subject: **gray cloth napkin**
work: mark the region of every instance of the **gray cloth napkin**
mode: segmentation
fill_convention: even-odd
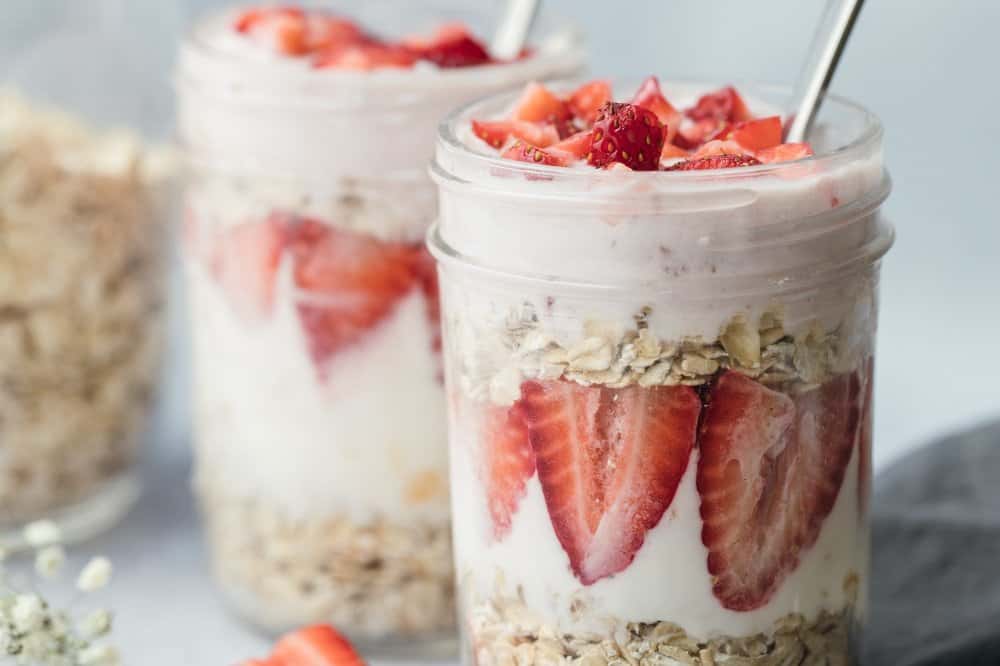
[[[896,463],[876,479],[873,519],[873,562],[870,623],[865,633],[865,666],[1000,666],[1000,421],[977,429],[945,438]]]

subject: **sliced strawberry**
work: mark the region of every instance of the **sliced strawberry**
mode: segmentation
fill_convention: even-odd
[[[276,643],[273,653],[269,661],[286,666],[365,666],[365,662],[346,639],[329,625],[322,624],[306,627],[285,635]]]
[[[673,142],[680,147],[689,150],[695,150],[706,141],[714,137],[719,131],[721,121],[710,118],[707,118],[702,120],[694,122],[682,123],[673,138]]]
[[[702,96],[692,108],[686,110],[685,114],[694,121],[700,121],[708,119],[733,123],[749,120],[752,118],[748,108],[736,90],[731,85],[716,91]]]
[[[565,380],[531,381],[523,383],[521,404],[551,522],[576,577],[586,586],[628,568],[645,540],[646,532],[656,526],[672,500],[687,466],[694,443],[701,405],[696,393],[690,387],[632,387],[617,389],[600,386],[587,387]]]
[[[859,435],[858,452],[858,500],[862,517],[867,514],[871,493],[872,465],[873,413],[874,373],[874,357],[869,357],[866,362],[863,375],[864,381],[864,396],[862,404],[862,421]]]
[[[287,240],[288,220],[282,215],[274,214],[261,222],[245,222],[226,229],[216,241],[215,248],[210,257],[210,270],[226,295],[227,299],[241,317],[249,320],[266,316],[272,308],[276,275]]]
[[[308,340],[312,357],[322,378],[326,363],[341,349],[360,343],[368,332],[375,328],[391,314],[398,303],[418,282],[414,265],[415,250],[406,244],[381,241],[370,236],[333,227],[321,222],[306,219],[299,221],[293,233],[292,245],[295,282],[304,294],[298,307],[300,319]]]
[[[671,142],[679,129],[681,122],[682,114],[669,103],[663,94],[658,79],[654,76],[650,76],[641,85],[631,103],[653,112],[665,127],[666,133],[666,142]]]
[[[532,82],[527,85],[521,96],[515,105],[511,115],[512,120],[556,124],[569,120],[572,115],[569,105],[540,83]]]
[[[408,47],[414,50],[421,59],[431,62],[442,68],[455,68],[491,64],[493,60],[486,49],[462,24],[452,23],[441,27],[430,40],[410,39],[405,42]]]
[[[305,19],[305,11],[301,8],[290,6],[276,6],[272,7],[252,8],[243,11],[238,15],[233,24],[235,30],[245,34],[268,23],[276,18],[286,18]]]
[[[535,461],[521,407],[517,404],[511,407],[486,407],[482,435],[485,468],[484,483],[488,500],[488,508],[492,521],[494,538],[499,541],[508,534],[519,503],[525,493],[526,483],[535,472]]]
[[[590,151],[592,142],[592,132],[588,130],[586,131],[578,132],[548,147],[546,151],[559,157],[565,157],[568,162],[585,158]]]
[[[573,115],[589,125],[596,120],[600,110],[605,104],[612,101],[612,89],[609,82],[602,80],[595,80],[581,86],[572,92],[568,97],[567,104]]]
[[[811,146],[807,143],[785,143],[773,147],[758,151],[756,154],[758,159],[763,163],[768,164],[778,162],[792,161],[812,156],[814,154]]]
[[[360,71],[368,71],[381,68],[410,68],[416,63],[417,58],[412,51],[398,45],[384,44],[371,42],[367,43],[338,44],[328,48],[318,51],[314,57],[312,63],[314,68],[335,68]]]
[[[569,163],[564,157],[549,152],[520,140],[518,140],[502,153],[503,158],[519,161],[552,166],[565,166]]]
[[[690,153],[686,150],[668,142],[665,142],[660,157],[661,161],[673,160],[679,158],[686,159],[690,157]]]
[[[630,104],[608,103],[603,107],[593,127],[591,150],[588,156],[588,162],[592,165],[600,167],[612,162],[620,162],[635,170],[658,170],[659,157],[665,137],[663,126],[652,111]]]
[[[532,145],[544,148],[558,142],[560,138],[556,128],[552,126],[523,121],[481,121],[473,120],[471,124],[474,134],[492,147],[500,150],[512,136]]]
[[[774,147],[781,143],[782,131],[782,123],[779,115],[765,118],[738,122],[732,125],[728,125],[717,138],[734,141],[750,151],[757,151]]]
[[[734,156],[748,155],[752,157],[744,146],[734,141],[728,140],[712,140],[705,143],[693,153],[692,159],[725,155],[736,155]]]
[[[764,606],[798,564],[801,553],[815,543],[824,521],[832,509],[844,477],[860,424],[859,387],[856,376],[843,375],[794,398],[770,389],[735,371],[724,372],[712,387],[701,430],[697,485],[701,499],[702,541],[709,550],[708,569],[713,578],[713,593],[729,610],[748,611]]]
[[[744,155],[722,154],[691,159],[669,166],[664,170],[671,171],[684,171],[733,168],[758,165],[762,163],[752,156]]]

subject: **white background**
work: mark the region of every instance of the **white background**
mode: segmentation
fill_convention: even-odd
[[[875,457],[879,468],[939,435],[1000,416],[1000,215],[996,201],[1000,188],[1000,98],[996,28],[1000,23],[1000,3],[993,0],[869,0],[834,85],[835,91],[857,99],[877,113],[886,125],[886,154],[896,188],[885,209],[897,228],[898,242],[885,261],[878,366]],[[111,551],[119,570],[112,601],[119,612],[118,636],[132,664],[228,664],[265,646],[222,613],[212,594],[187,483],[186,343],[181,322],[175,317],[165,396],[146,469],[147,493],[122,528],[80,552]],[[138,120],[149,131],[166,137],[172,103],[168,84],[175,40],[193,15],[218,2],[143,0],[103,2],[80,0],[3,0],[0,10],[0,76],[48,93],[57,87],[91,115],[104,120]],[[662,77],[789,82],[795,77],[823,3],[798,0],[550,0],[550,7],[580,22],[590,41],[593,71],[603,76],[643,76],[654,71]],[[128,27],[98,49],[73,26],[94,25],[103,11],[105,21]]]

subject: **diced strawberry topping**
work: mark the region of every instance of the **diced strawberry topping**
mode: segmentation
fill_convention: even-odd
[[[733,123],[752,119],[748,108],[736,90],[731,85],[717,91],[701,96],[695,106],[685,112],[688,117],[695,121],[712,120],[717,122],[722,121]]]
[[[511,115],[512,120],[556,124],[567,120],[573,115],[567,103],[562,100],[540,83],[533,82],[528,84],[515,106]]]
[[[782,122],[778,115],[765,118],[738,122],[725,128],[717,138],[734,141],[750,151],[757,151],[774,147],[781,143],[782,133]]]
[[[592,131],[580,131],[548,147],[547,151],[552,154],[560,157],[564,156],[567,162],[585,158],[590,151],[592,142]]]
[[[612,100],[612,90],[610,85],[607,81],[595,80],[579,87],[570,94],[567,103],[573,115],[588,125],[592,124],[597,118],[602,107]]]
[[[407,49],[396,45],[376,43],[372,42],[343,45],[338,45],[317,52],[312,63],[315,68],[337,68],[349,70],[366,71],[382,68],[410,68],[417,60],[416,54]]]
[[[497,149],[503,148],[511,137],[520,139],[529,144],[544,148],[556,143],[561,139],[554,126],[522,121],[480,121],[472,120],[473,133],[488,144]]]
[[[787,575],[797,568],[801,553],[813,545],[837,497],[858,433],[860,418],[860,391],[856,376],[843,375],[793,398],[768,388],[736,371],[725,371],[713,385],[700,432],[697,486],[701,499],[702,539],[709,552],[707,566],[713,580],[713,592],[726,609],[745,612],[765,606]]]
[[[701,405],[696,393],[689,387],[631,387],[616,389],[599,386],[583,386],[566,380],[524,382],[522,389],[523,412],[551,522],[576,577],[586,586],[628,568],[645,540],[646,532],[656,526],[671,503],[686,468],[694,444]]]
[[[518,140],[502,153],[502,157],[513,160],[551,166],[565,166],[568,162],[560,155],[554,154],[520,140]]]
[[[442,27],[430,41],[420,45],[416,50],[420,58],[433,63],[442,68],[455,68],[491,64],[493,60],[484,46],[477,40],[460,24],[449,24]],[[411,39],[408,43],[412,47],[420,42]]]
[[[679,158],[686,159],[690,157],[690,152],[671,143],[665,142],[660,156],[661,162],[678,159]]]
[[[595,166],[601,167],[613,162],[620,162],[635,170],[658,170],[660,152],[665,139],[663,126],[652,111],[630,104],[607,103],[602,109],[593,127],[591,150],[588,156],[588,162]]]
[[[359,343],[369,331],[377,326],[391,314],[398,303],[417,283],[415,263],[416,247],[405,244],[380,241],[367,235],[336,228],[318,221],[303,219],[296,224],[292,240],[295,283],[305,294],[298,307],[300,319],[309,342],[311,354],[322,378],[326,364],[339,350]]]
[[[744,155],[721,154],[716,155],[687,160],[670,166],[665,169],[668,171],[684,171],[733,168],[758,165],[762,163],[752,156]]]
[[[671,142],[679,129],[682,115],[667,100],[663,94],[659,81],[655,76],[651,76],[642,83],[631,103],[653,112],[665,127],[666,133],[666,142]]]
[[[692,122],[691,121],[683,122],[678,129],[677,133],[673,138],[673,142],[680,147],[690,150],[695,150],[702,144],[713,137],[719,132],[720,121],[709,118],[698,121]]]
[[[493,537],[500,541],[509,532],[519,503],[525,493],[526,483],[535,472],[535,457],[529,439],[521,407],[516,403],[512,408],[489,406],[485,410],[482,439],[484,446],[484,459],[485,465],[484,484],[487,492],[488,508],[493,526]]]
[[[704,144],[693,153],[692,158],[694,160],[706,157],[726,155],[748,155],[748,151],[743,145],[730,140],[712,140]]]
[[[210,270],[226,295],[227,299],[241,317],[249,320],[265,316],[269,313],[273,304],[276,275],[287,240],[287,219],[279,215],[273,215],[261,222],[244,222],[225,230],[216,241],[210,256]]]
[[[348,640],[330,626],[325,624],[305,627],[282,637],[276,644],[269,662],[279,666],[365,666],[365,662],[355,650]]]
[[[300,56],[322,49],[364,42],[369,39],[354,22],[320,12],[307,12],[300,8],[280,6],[248,9],[237,17],[234,26],[237,31],[255,40],[268,45],[276,52],[292,56]]]
[[[760,162],[767,164],[778,162],[792,161],[812,156],[814,154],[811,146],[807,143],[786,143],[755,152]]]

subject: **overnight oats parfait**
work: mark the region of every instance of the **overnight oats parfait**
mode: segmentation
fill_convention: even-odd
[[[145,146],[137,135],[126,129],[97,129],[64,109],[46,106],[10,90],[0,90],[0,542],[22,544],[20,526],[43,518],[55,521],[68,540],[84,539],[113,524],[137,497],[136,459],[147,427],[159,373],[164,302],[164,221],[171,167],[169,151]]]
[[[436,212],[436,192],[425,167],[433,153],[434,127],[457,104],[537,78],[574,74],[582,61],[575,33],[542,25],[529,49],[513,61],[495,61],[477,35],[489,30],[489,20],[443,6],[433,11],[396,2],[370,2],[348,15],[333,10],[268,7],[231,11],[200,22],[183,45],[178,76],[180,135],[190,163],[182,232],[194,342],[196,478],[216,574],[231,605],[257,627],[273,633],[309,622],[328,621],[365,646],[450,635],[454,628],[454,576],[451,557],[446,427],[436,268],[422,241]]]
[[[854,664],[867,608],[873,360],[879,261],[893,240],[891,228],[878,211],[890,188],[881,157],[881,128],[873,115],[845,100],[828,98],[809,143],[782,144],[781,91],[670,84],[649,77],[632,97],[617,102],[609,82],[551,87],[533,84],[520,94],[492,98],[457,112],[442,125],[432,173],[440,188],[441,216],[428,241],[439,263],[449,416],[455,557],[465,664],[503,664]]]

